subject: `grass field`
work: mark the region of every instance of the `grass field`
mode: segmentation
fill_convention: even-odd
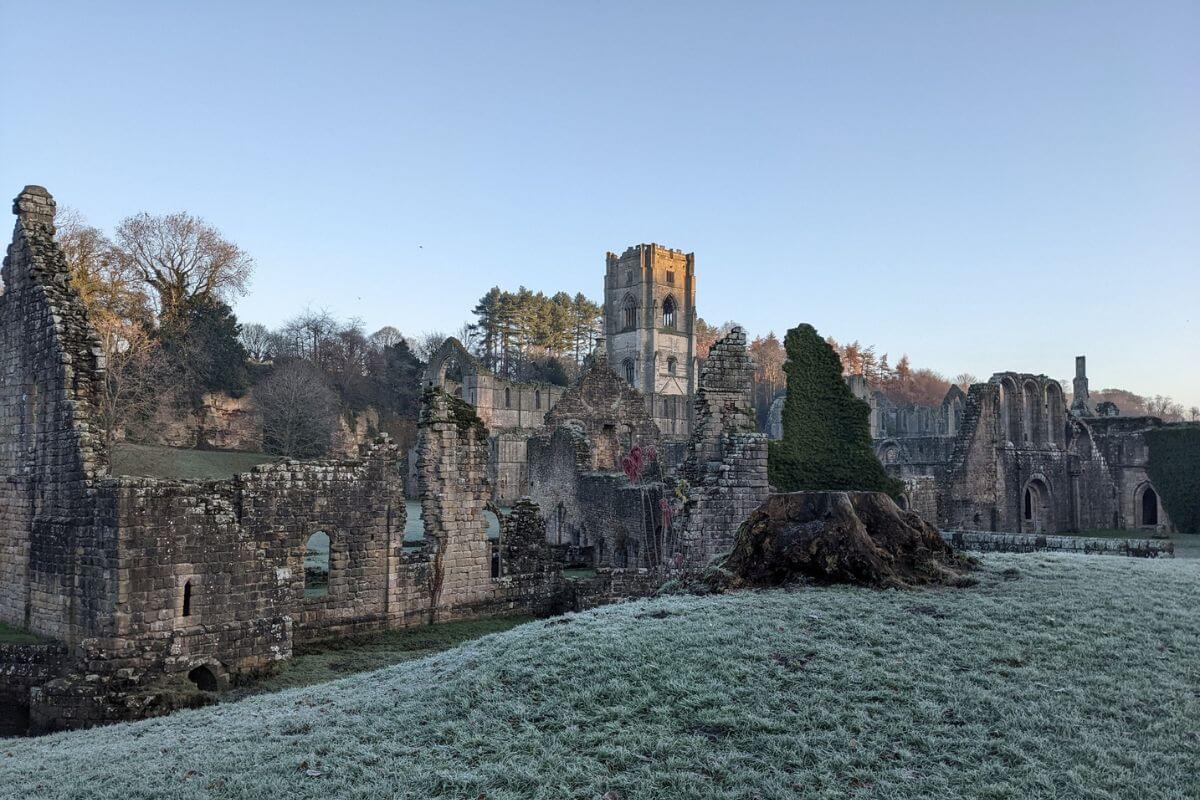
[[[41,641],[38,637],[25,631],[10,626],[4,623],[0,622],[0,644],[32,644]]]
[[[256,465],[273,461],[278,457],[265,454],[223,451],[196,450],[117,442],[110,447],[112,475],[165,478],[200,479],[223,479],[249,470]]]
[[[251,686],[234,688],[222,699],[229,700],[240,699],[253,694],[307,686],[418,659],[450,648],[491,633],[505,631],[532,620],[529,616],[509,616],[480,620],[459,621],[299,645],[295,649],[295,653],[279,674],[254,682]]]
[[[480,798],[847,798],[1139,798],[1196,798],[1200,789],[1200,562],[1049,554],[983,556],[978,585],[968,589],[904,592],[830,588],[652,599],[524,625],[418,660],[327,683],[131,724],[0,744],[0,798]]]

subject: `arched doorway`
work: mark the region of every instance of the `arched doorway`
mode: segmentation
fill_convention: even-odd
[[[1021,502],[1021,531],[1028,533],[1044,533],[1050,531],[1050,495],[1048,487],[1041,478],[1034,478],[1027,483],[1022,493]]]
[[[1143,527],[1151,527],[1159,525],[1159,497],[1151,485],[1145,484],[1141,491],[1140,501],[1138,505],[1139,517],[1139,525]]]
[[[211,669],[207,666],[200,666],[189,671],[187,678],[202,691],[216,691],[219,687],[218,679]]]

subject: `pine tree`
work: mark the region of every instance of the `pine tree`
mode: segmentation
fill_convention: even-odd
[[[820,490],[856,490],[883,491],[897,497],[903,490],[903,484],[887,475],[871,448],[868,405],[854,396],[843,378],[841,361],[832,347],[820,337],[811,325],[802,324],[786,333],[785,346],[788,360],[784,366],[788,391],[783,411],[783,440],[769,443],[769,474],[771,482],[780,491]]]

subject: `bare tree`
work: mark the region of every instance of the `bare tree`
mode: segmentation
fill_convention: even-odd
[[[108,315],[130,320],[148,320],[150,315],[150,300],[136,274],[125,267],[114,251],[113,245],[98,228],[91,226],[76,210],[65,208],[56,215],[56,240],[62,250],[70,272],[72,285],[81,298],[94,324],[98,315]]]
[[[979,382],[977,378],[973,373],[965,372],[957,375],[954,379],[954,384],[956,385],[965,392],[969,390],[970,386]]]
[[[1189,409],[1189,413],[1191,421],[1194,422],[1200,421],[1200,407],[1193,406]]]
[[[323,455],[328,451],[335,428],[339,411],[336,396],[319,370],[306,362],[297,361],[288,363],[277,369],[254,389],[253,398],[263,417],[264,448],[270,453],[296,458],[314,458]]]
[[[143,325],[111,315],[105,315],[94,325],[106,358],[106,368],[98,412],[105,439],[109,441],[119,438],[134,424],[148,419],[158,406],[170,382],[168,365],[164,364],[159,343],[151,337]]]
[[[381,328],[368,337],[368,341],[371,346],[376,349],[381,350],[385,349],[396,344],[404,338],[401,332],[396,328],[389,325]]]
[[[1146,413],[1152,416],[1158,417],[1167,422],[1173,422],[1184,421],[1184,409],[1182,405],[1174,401],[1168,396],[1157,395],[1145,401]]]
[[[342,327],[341,323],[327,311],[308,309],[285,323],[279,332],[283,351],[275,355],[307,360],[320,367],[324,367],[333,350],[333,343]]]
[[[235,244],[224,238],[218,230],[199,218],[180,212],[157,216],[144,213],[126,218],[117,227],[114,253],[120,266],[134,274],[157,294],[160,313],[168,313],[181,307],[186,300],[200,295],[226,301],[245,293],[253,267],[253,259]]]
[[[420,360],[428,362],[431,358],[448,338],[444,332],[438,331],[426,331],[410,339],[410,343],[414,352]]]
[[[247,323],[240,326],[239,340],[245,348],[250,359],[261,363],[271,360],[273,355],[272,346],[274,342],[271,331],[264,325],[260,323]]]

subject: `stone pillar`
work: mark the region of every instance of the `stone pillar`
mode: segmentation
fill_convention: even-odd
[[[472,606],[490,600],[494,595],[490,572],[491,545],[487,537],[487,523],[483,513],[491,497],[488,479],[488,431],[470,405],[436,388],[430,388],[424,394],[419,424],[417,452],[417,476],[426,536],[432,548],[430,579],[430,622],[460,616]]]
[[[686,563],[699,568],[716,554],[730,549],[740,524],[766,499],[769,492],[767,473],[767,437],[756,430],[752,400],[752,382],[755,365],[747,350],[745,331],[736,328],[712,347],[701,371],[695,404],[694,424],[681,474],[688,483],[688,497],[683,510],[681,548]]]
[[[1086,373],[1086,356],[1076,356],[1076,372],[1073,382],[1073,399],[1071,407],[1072,414],[1086,417],[1095,416],[1090,402],[1088,380]]]

